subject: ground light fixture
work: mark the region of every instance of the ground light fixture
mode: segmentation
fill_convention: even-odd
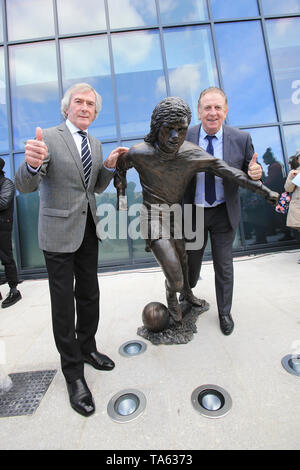
[[[107,408],[107,412],[111,419],[116,422],[123,423],[131,421],[135,419],[145,410],[146,404],[146,399],[144,394],[140,391],[133,389],[126,389],[128,390],[123,390],[114,395],[109,402]]]
[[[138,340],[132,340],[126,342],[120,346],[119,351],[120,354],[125,357],[130,357],[135,356],[141,354],[146,350],[147,346],[145,342]]]
[[[230,396],[227,391],[217,385],[207,384],[197,387],[193,392],[191,398],[192,404],[195,410],[203,416],[210,418],[219,418],[225,416],[230,410],[232,406],[232,400]]]
[[[300,377],[300,355],[291,354],[287,354],[281,361],[282,365],[286,371],[293,375]]]

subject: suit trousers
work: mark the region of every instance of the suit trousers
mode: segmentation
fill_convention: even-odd
[[[204,251],[208,240],[208,234],[210,234],[211,247],[212,257],[215,275],[215,285],[218,311],[219,315],[225,315],[230,313],[232,304],[233,288],[234,277],[233,272],[233,264],[232,247],[235,236],[235,231],[230,224],[226,208],[226,202],[215,207],[204,209],[204,240],[203,247],[199,250],[194,250],[188,251],[189,280],[191,288],[195,287],[199,279]]]
[[[18,283],[18,276],[16,264],[13,257],[12,242],[12,229],[11,225],[3,223],[0,229],[0,259],[4,267],[6,279],[10,288],[16,287]]]
[[[45,260],[48,273],[49,286],[51,301],[53,330],[55,342],[61,357],[61,368],[68,383],[83,377],[84,367],[82,355],[97,350],[95,338],[99,321],[99,289],[97,273],[98,257],[98,240],[94,221],[89,208],[84,236],[81,246],[73,253],[61,253],[44,251]]]

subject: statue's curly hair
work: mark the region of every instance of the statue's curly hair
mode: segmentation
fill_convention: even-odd
[[[151,117],[150,132],[144,137],[144,141],[154,145],[157,140],[157,136],[160,128],[163,122],[171,123],[175,123],[182,119],[187,118],[190,125],[192,113],[187,103],[182,99],[178,97],[167,97],[161,101],[156,105],[154,109]]]

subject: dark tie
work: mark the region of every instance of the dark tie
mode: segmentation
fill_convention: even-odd
[[[214,175],[209,173],[210,172],[205,172],[205,200],[211,205],[215,202],[216,198],[215,178]],[[216,137],[214,136],[207,135],[205,138],[208,140],[208,144],[206,150],[209,154],[214,155],[214,149],[212,144],[212,140]]]
[[[88,182],[91,171],[92,162],[91,153],[89,148],[88,143],[87,133],[84,131],[78,131],[78,133],[82,136],[81,153],[81,158],[83,166],[84,175],[85,183],[86,187],[88,184]]]

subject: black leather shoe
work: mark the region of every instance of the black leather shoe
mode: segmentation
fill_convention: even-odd
[[[92,395],[88,387],[84,378],[68,383],[67,381],[67,386],[69,395],[70,403],[73,409],[83,416],[87,417],[91,415],[95,410],[95,406]]]
[[[99,351],[96,351],[83,355],[83,361],[93,366],[95,369],[100,370],[104,370],[108,371],[112,370],[115,366],[115,363],[107,356],[98,352]]]
[[[232,332],[234,328],[234,323],[230,313],[226,315],[219,315],[220,327],[224,335],[230,335]]]
[[[20,300],[21,300],[22,297],[20,292],[15,288],[12,288],[7,296],[3,301],[1,306],[3,307],[1,308],[6,308],[14,304]]]

